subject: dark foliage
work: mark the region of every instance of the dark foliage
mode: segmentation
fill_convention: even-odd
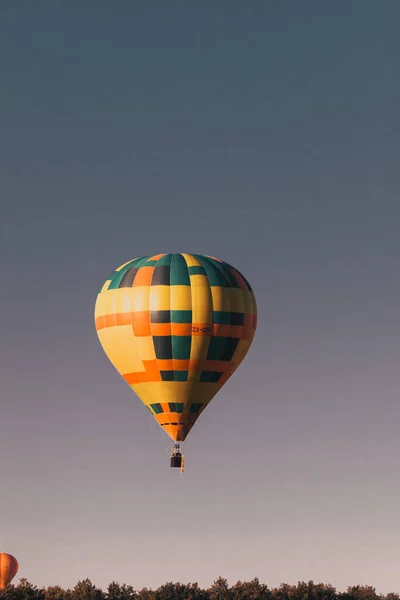
[[[110,583],[106,591],[99,589],[88,579],[79,581],[72,590],[65,590],[58,586],[40,589],[23,579],[16,585],[10,585],[5,589],[0,591],[0,600],[400,600],[400,596],[396,593],[381,595],[377,594],[375,588],[368,586],[351,586],[344,592],[339,592],[329,584],[309,582],[300,582],[296,585],[282,584],[277,588],[270,588],[256,578],[248,582],[239,581],[230,587],[226,579],[220,577],[207,589],[201,589],[197,583],[190,584],[167,582],[156,590],[144,588],[136,591],[132,586],[115,582]]]

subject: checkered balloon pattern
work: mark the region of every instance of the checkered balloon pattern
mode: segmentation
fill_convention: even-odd
[[[232,266],[215,258],[194,254],[161,254],[132,260],[117,268],[109,277],[98,294],[95,310],[95,325],[101,345],[113,365],[154,416],[159,424],[175,442],[184,441],[199,416],[243,360],[253,341],[257,324],[257,308],[254,294],[247,280]]]

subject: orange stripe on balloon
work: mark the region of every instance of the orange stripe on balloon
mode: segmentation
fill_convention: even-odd
[[[171,331],[172,335],[181,336],[188,336],[192,334],[192,324],[190,323],[172,323],[171,326]]]
[[[173,359],[165,360],[159,359],[150,361],[143,361],[146,371],[127,373],[123,375],[124,380],[130,384],[145,382],[161,381],[160,371],[187,370],[193,372],[210,371],[221,372],[225,374],[231,373],[237,368],[237,363],[232,361],[200,360],[181,360]]]
[[[191,335],[194,336],[212,336],[213,334],[213,323],[192,323],[191,330]]]
[[[201,371],[200,360],[195,360],[193,359],[189,361],[189,371]]]
[[[158,367],[160,371],[183,370],[189,370],[189,359],[158,359],[157,361]]]
[[[231,361],[209,361],[205,360],[207,361],[202,362],[202,370],[221,372],[224,373],[229,372],[235,367],[235,363]]]
[[[250,339],[253,323],[253,315],[245,314],[244,317],[244,323],[243,330],[241,336],[242,339],[246,340]]]
[[[105,322],[105,327],[112,327],[116,325],[116,321],[115,314],[109,314],[104,316]]]
[[[151,323],[151,335],[154,336],[170,336],[171,334],[171,324],[169,323]]]
[[[131,314],[133,313],[129,312],[119,312],[121,313],[116,313],[115,318],[116,316],[116,324],[117,326],[130,325],[132,320]]]
[[[201,360],[197,361],[190,361],[190,365],[189,369],[196,371],[205,371],[203,370],[209,371],[224,372],[230,369],[233,364],[235,364],[229,361],[205,360]]]
[[[165,253],[161,253],[163,254],[160,254],[153,256],[148,259],[149,260],[153,261],[154,260],[158,260],[164,256],[165,256]]]
[[[136,275],[133,283],[133,287],[146,286],[146,287],[150,286],[154,268],[153,266],[144,266],[139,268]]]
[[[104,315],[96,318],[95,323],[96,331],[104,328],[127,325],[132,323],[134,335],[139,337],[152,335],[163,336],[168,336],[172,335],[181,336],[208,336],[212,335],[218,337],[235,337],[243,339],[249,339],[251,329],[256,329],[257,325],[257,315],[244,314],[244,326],[237,325],[190,323],[151,323],[149,311],[139,311],[137,312],[124,312]]]
[[[146,337],[151,336],[150,314],[149,311],[140,311],[131,313],[132,319],[132,326],[134,335],[140,337]]]
[[[143,364],[146,370],[147,377],[148,377],[147,381],[152,382],[158,381],[162,381],[161,375],[158,366],[158,361],[156,360],[145,360],[144,359]]]
[[[133,373],[129,373],[125,374],[122,376],[125,381],[130,385],[132,385],[138,383],[139,383],[139,376],[138,378],[139,373],[135,372],[131,372]]]
[[[243,326],[239,325],[214,324],[214,328],[213,335],[217,337],[228,337],[241,338],[242,334]]]
[[[149,373],[148,375],[147,371],[141,371],[143,372],[138,372],[137,375],[138,383],[145,383],[153,381],[153,380],[149,378]],[[158,381],[158,379],[155,379],[155,381]]]
[[[104,328],[105,326],[105,321],[104,316],[100,316],[95,319],[95,327],[97,331]]]

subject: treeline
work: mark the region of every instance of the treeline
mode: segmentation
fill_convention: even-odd
[[[88,579],[79,581],[74,588],[65,590],[57,586],[45,588],[38,588],[34,586],[25,579],[21,579],[18,585],[10,585],[0,591],[0,600],[400,600],[400,596],[396,592],[385,595],[376,594],[375,588],[368,586],[354,586],[348,587],[346,592],[339,592],[329,584],[316,584],[312,581],[307,582],[300,582],[296,585],[281,584],[278,588],[270,588],[266,585],[259,582],[258,577],[248,583],[239,581],[230,587],[226,580],[220,577],[207,589],[202,589],[196,584],[167,583],[155,590],[144,588],[139,591],[128,585],[112,582],[105,591],[98,588]]]

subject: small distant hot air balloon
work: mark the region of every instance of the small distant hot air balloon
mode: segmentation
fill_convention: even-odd
[[[9,554],[5,553],[0,553],[0,589],[4,589],[10,583],[17,573],[18,569],[18,563],[15,557]]]
[[[95,323],[100,342],[110,361],[150,411],[160,425],[176,443],[184,441],[201,413],[241,363],[252,344],[257,324],[257,310],[255,296],[247,280],[232,266],[215,258],[194,254],[161,254],[134,259],[120,266],[109,277],[98,294],[95,310]],[[183,457],[179,444],[175,443],[170,466],[183,468]]]

